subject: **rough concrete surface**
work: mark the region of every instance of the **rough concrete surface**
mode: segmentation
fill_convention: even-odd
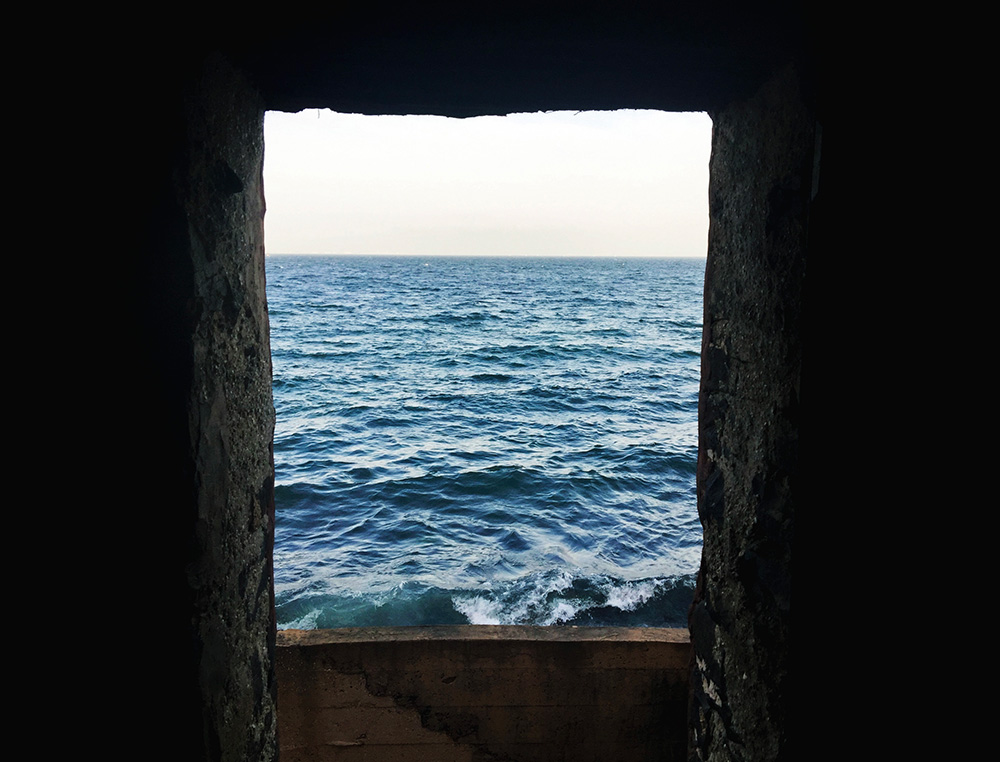
[[[686,631],[662,629],[458,626],[279,632],[277,655],[282,760],[399,760],[403,762],[439,762],[505,760],[512,762],[631,762],[635,760],[683,760],[686,756],[686,716],[690,646]]]

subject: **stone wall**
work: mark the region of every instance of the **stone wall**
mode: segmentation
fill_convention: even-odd
[[[797,74],[789,68],[765,84],[756,95],[712,114],[714,127],[710,187],[710,227],[704,313],[697,483],[699,511],[704,529],[704,546],[698,587],[689,622],[697,660],[692,682],[693,751],[698,759],[791,759],[787,727],[792,692],[789,659],[792,637],[790,626],[792,548],[799,475],[799,440],[802,349],[802,301],[810,208],[818,149],[815,119],[804,103]]]
[[[274,415],[271,393],[271,364],[264,275],[262,162],[263,158],[263,105],[252,86],[219,55],[207,55],[182,95],[185,128],[174,160],[173,193],[181,229],[172,253],[177,270],[189,277],[178,278],[173,295],[180,307],[171,316],[184,341],[176,361],[182,365],[188,444],[179,476],[187,480],[191,502],[174,510],[190,512],[184,566],[194,686],[200,708],[202,752],[211,760],[273,759],[276,753],[276,688],[273,675],[274,624],[272,558],[274,512],[272,446]]]

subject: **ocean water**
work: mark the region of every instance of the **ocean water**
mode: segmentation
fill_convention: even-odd
[[[266,259],[276,415],[274,454],[276,475],[275,586],[278,627],[315,628],[382,625],[495,624],[685,626],[703,539],[694,494],[704,259],[270,256]]]

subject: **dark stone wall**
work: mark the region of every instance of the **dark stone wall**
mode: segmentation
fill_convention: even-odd
[[[134,129],[120,133],[133,147],[134,181],[124,188],[129,197],[123,228],[139,227],[122,267],[134,276],[119,298],[129,304],[129,341],[114,345],[125,366],[109,376],[123,428],[115,430],[115,467],[126,508],[114,516],[113,530],[127,533],[116,543],[128,552],[114,573],[116,595],[129,603],[129,625],[142,625],[142,635],[131,644],[121,704],[138,719],[124,724],[124,736],[170,759],[269,760],[277,756],[272,555],[274,518],[272,444],[274,419],[263,251],[263,102],[253,85],[218,52],[187,50],[165,60],[144,95],[133,100]]]
[[[650,108],[677,111],[714,109],[741,95],[749,95],[774,71],[791,59],[809,57],[810,22],[801,9],[778,3],[704,5],[640,0],[622,8],[596,0],[540,2],[514,1],[484,5],[455,2],[426,3],[380,11],[377,4],[343,7],[311,14],[308,24],[291,17],[276,17],[264,34],[250,35],[233,54],[248,70],[252,70],[270,109],[293,111],[314,107],[370,114],[437,114],[457,117],[548,110]]]
[[[205,746],[214,760],[266,759],[274,755],[276,722],[273,659],[274,628],[272,562],[274,512],[272,446],[274,415],[271,394],[271,366],[264,272],[263,215],[263,104],[244,79],[220,57],[210,56],[186,96],[187,160],[180,168],[176,191],[186,219],[193,278],[186,306],[190,323],[193,370],[188,405],[196,514],[188,573],[193,597],[193,635],[199,647],[198,676],[204,711]]]
[[[816,121],[804,102],[799,75],[791,67],[764,84],[754,96],[713,113],[709,248],[706,276],[697,482],[699,510],[704,529],[704,547],[697,591],[689,622],[697,661],[692,680],[692,758],[710,760],[790,760],[789,703],[796,699],[791,687],[791,576],[795,508],[799,494],[799,440],[802,350],[802,301],[814,170],[818,167]]]

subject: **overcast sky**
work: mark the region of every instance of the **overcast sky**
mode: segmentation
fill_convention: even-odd
[[[364,116],[309,110],[294,114],[267,112],[265,123],[265,237],[267,254],[324,254],[705,256],[707,248],[707,198],[711,121],[707,114],[646,111],[556,112],[459,119],[431,116]]]

